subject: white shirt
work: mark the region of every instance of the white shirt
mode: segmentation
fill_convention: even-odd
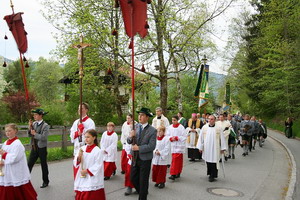
[[[157,129],[158,128],[161,126],[165,127],[167,128],[170,124],[168,119],[162,114],[161,117],[161,119],[158,119],[157,116],[153,119],[152,124],[153,127]]]
[[[207,125],[204,125],[200,133],[200,135],[197,146],[199,150],[202,150],[202,157],[206,162],[217,163],[219,162],[220,154],[220,150],[226,150],[226,144],[224,136],[221,128],[216,125],[214,126],[216,127],[209,127],[209,124],[205,124]]]
[[[171,142],[171,153],[184,153],[185,151],[185,149],[186,135],[185,129],[180,123],[179,126],[176,128],[173,127],[173,125],[171,125],[167,128],[167,132],[166,135],[169,139],[174,136],[176,136],[178,137],[178,141],[175,141]]]
[[[169,164],[170,146],[170,144],[169,137],[166,137],[166,136],[161,140],[157,140],[156,142],[156,146],[154,152],[153,150],[153,155],[152,164],[155,165],[165,165]],[[157,151],[161,154],[159,155],[155,154],[156,150]]]
[[[87,145],[81,147],[83,151],[83,161],[82,159],[83,164],[77,162],[78,153],[75,157],[73,163],[74,167],[79,168],[75,178],[74,185],[74,190],[81,191],[79,192],[86,191],[93,191],[98,190],[102,188],[104,188],[104,181],[103,152],[101,152],[100,148],[96,146],[93,149],[90,153],[86,152]],[[90,170],[89,171],[94,175],[92,176],[88,173],[85,178],[80,178],[81,174],[80,172],[82,168]]]
[[[26,184],[30,181],[30,174],[29,169],[27,163],[25,152],[25,148],[24,147],[19,139],[14,140],[10,145],[7,145],[7,141],[3,144],[2,149],[7,152],[6,158],[2,161],[4,161],[4,165],[2,169],[4,176],[0,176],[0,186],[12,186],[17,187]]]
[[[104,153],[103,160],[107,162],[116,162],[117,158],[117,147],[118,137],[116,133],[114,132],[111,136],[107,135],[107,131],[105,131],[102,136],[101,138],[100,145],[102,151],[106,151],[107,153],[108,154]]]
[[[89,117],[86,121],[82,122],[84,126],[84,128],[82,136],[82,142],[79,142],[79,137],[75,138],[75,132],[79,130],[78,129],[79,119],[75,120],[75,121],[72,126],[70,130],[70,134],[71,142],[74,143],[74,151],[73,155],[76,156],[81,146],[85,145],[85,138],[84,134],[87,130],[91,129],[95,129],[95,125],[94,121],[90,118]]]

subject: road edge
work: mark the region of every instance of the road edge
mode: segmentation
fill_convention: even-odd
[[[288,154],[291,161],[292,167],[291,165],[292,170],[290,178],[288,190],[286,194],[285,200],[293,200],[293,197],[296,186],[296,169],[296,162],[294,157],[292,153],[288,147],[280,140],[272,136],[268,135],[270,137],[282,145],[286,150]]]

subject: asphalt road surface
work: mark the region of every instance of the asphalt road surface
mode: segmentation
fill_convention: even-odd
[[[255,199],[268,200],[277,200],[284,199],[288,187],[291,168],[289,158],[283,146],[269,136],[262,148],[258,147],[247,156],[243,158],[241,146],[237,148],[235,153],[236,159],[230,159],[225,164],[225,179],[221,169],[219,172],[219,179],[215,182],[208,182],[208,178],[206,175],[206,166],[204,161],[194,162],[189,162],[187,156],[184,154],[184,168],[180,179],[175,181],[167,179],[166,186],[163,190],[154,187],[154,184],[150,179],[148,200],[179,200],[183,199],[196,200],[219,200],[217,199],[228,200],[236,199],[243,200]],[[40,165],[36,165],[33,169],[32,174],[32,182],[38,194],[38,199],[43,200],[69,200],[74,199],[75,194],[73,190],[72,162],[71,158],[63,161],[49,163],[49,171],[50,183],[48,187],[42,189],[38,187],[42,184]],[[117,174],[105,183],[106,200],[118,200],[122,199],[126,200],[137,199],[137,195],[124,196],[125,189],[124,186],[124,176],[120,172],[120,165],[118,160],[117,165]],[[287,140],[287,146],[291,146],[291,151],[300,154],[299,141],[288,139],[278,133],[272,131],[268,131],[271,135],[283,140]],[[300,189],[297,189],[297,197]]]

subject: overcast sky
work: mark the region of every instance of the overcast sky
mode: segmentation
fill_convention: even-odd
[[[25,56],[37,61],[39,57],[51,58],[50,52],[57,46],[52,33],[57,32],[52,25],[45,20],[40,11],[42,7],[37,0],[13,0],[15,12],[24,12],[23,17],[23,21],[25,25],[25,30],[27,31],[28,45],[28,50]],[[16,44],[10,31],[9,31],[6,23],[3,19],[4,16],[12,13],[9,0],[0,0],[0,15],[2,19],[0,21],[0,55],[13,60],[17,59],[19,55]],[[245,0],[238,0],[238,3],[234,3],[228,10],[214,21],[215,30],[211,37],[217,45],[218,49],[220,53],[219,57],[221,57],[227,42],[228,34],[227,30],[232,17],[236,17],[239,10],[244,9],[245,5],[244,4]],[[229,66],[224,66],[221,59],[217,59],[215,60],[209,60],[210,70],[219,73],[226,74],[226,70]],[[5,33],[8,36],[9,40],[4,40]]]

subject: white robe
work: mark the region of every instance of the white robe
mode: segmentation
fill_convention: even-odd
[[[80,147],[85,145],[85,138],[84,134],[87,130],[91,129],[95,129],[95,125],[94,121],[90,118],[88,118],[84,123],[83,121],[84,128],[82,136],[82,142],[79,142],[79,137],[75,138],[75,132],[79,130],[78,129],[79,119],[75,120],[70,130],[70,134],[71,142],[74,143],[74,152],[73,154],[74,156],[77,155],[78,151],[79,151]]]
[[[185,148],[186,138],[187,138],[185,128],[181,124],[176,128],[174,128],[173,125],[171,125],[167,128],[167,132],[166,135],[169,139],[174,136],[176,136],[178,137],[178,141],[175,141],[171,142],[171,153],[183,153],[185,152]]]
[[[100,149],[99,147],[95,146],[91,152],[89,153],[86,152],[87,145],[84,146],[80,148],[83,150],[83,168],[88,170],[94,175],[92,176],[88,173],[85,178],[81,178],[81,174],[82,164],[77,162],[78,153],[74,159],[73,164],[76,168],[80,167],[76,175],[74,183],[74,190],[81,191],[79,192],[88,191],[93,191],[98,190],[102,188],[104,188],[104,174],[103,157],[103,153]]]
[[[7,152],[6,158],[2,161],[4,161],[4,165],[2,169],[4,176],[0,176],[0,186],[12,186],[17,187],[26,184],[30,181],[30,174],[26,159],[25,150],[25,149],[20,140],[18,138],[9,145],[7,145],[7,141],[3,144],[2,149]]]
[[[157,115],[152,121],[152,126],[157,129],[158,128],[161,126],[165,127],[167,128],[170,124],[168,119],[163,115],[161,115],[161,119],[157,119]]]
[[[199,135],[201,130],[200,128],[194,129],[197,131],[195,132],[189,132],[192,130],[189,126],[188,128],[187,126],[186,131],[187,136],[190,136],[190,140],[189,141],[187,140],[186,146],[187,148],[191,148],[196,149],[197,147],[196,148],[197,144],[197,139],[196,141],[197,135],[199,139]]]
[[[108,152],[106,153],[108,154],[104,153],[103,161],[110,162],[116,162],[117,158],[117,149],[118,137],[116,133],[115,132],[111,135],[109,136],[107,135],[107,131],[105,131],[102,136],[101,138],[100,145],[101,150]]]
[[[169,138],[165,136],[162,140],[157,140],[156,142],[156,146],[154,152],[153,150],[153,155],[152,164],[155,165],[168,165],[169,163],[170,148],[170,142]],[[155,154],[156,151],[159,151],[160,155]]]
[[[217,163],[217,168],[219,169],[220,150],[226,150],[226,148],[225,139],[222,131],[222,128],[217,126],[213,127],[209,127],[209,124],[205,124],[202,128],[198,142],[197,147],[198,149],[203,151],[202,154],[202,159],[206,161],[207,162],[213,163]]]
[[[225,139],[226,145],[226,149],[228,149],[228,142],[230,131],[230,129],[226,130],[225,129],[227,126],[228,128],[233,126],[231,124],[228,120],[223,120],[225,121],[218,121],[217,120],[216,125],[220,127],[223,133]],[[228,152],[224,153],[227,154],[227,153]]]
[[[121,138],[120,138],[124,151],[128,146],[129,144],[127,143],[127,139],[129,136],[132,129],[132,125],[130,123],[128,126],[127,122],[124,122],[122,126],[121,133]]]

